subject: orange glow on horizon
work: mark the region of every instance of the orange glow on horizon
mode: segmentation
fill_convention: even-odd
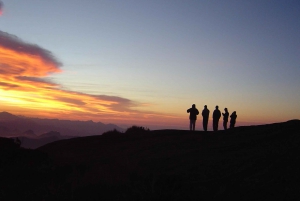
[[[1,110],[24,116],[44,118],[52,118],[70,120],[86,120],[100,121],[104,123],[110,123],[126,125],[139,125],[158,128],[175,128],[188,129],[189,122],[188,115],[184,109],[176,108],[176,110],[170,109],[169,112],[160,107],[156,108],[156,111],[164,111],[162,112],[149,111],[149,108],[153,109],[153,104],[136,102],[122,97],[101,95],[92,95],[79,92],[64,90],[62,86],[49,80],[49,75],[57,73],[64,73],[60,68],[60,63],[47,51],[34,45],[26,44],[0,32],[0,98]],[[243,117],[238,111],[238,116],[237,125],[241,125],[240,122],[256,122],[267,123],[273,121],[271,116],[267,122],[262,116],[259,119],[257,115]],[[198,130],[202,130],[202,118],[200,112],[196,126]],[[173,110],[178,113],[172,114]]]
[[[62,71],[57,64],[58,62],[45,59],[42,55],[36,54],[32,54],[32,52],[24,50],[23,46],[13,48],[9,48],[0,44],[0,102],[2,106],[2,110],[6,108],[17,108],[17,114],[35,117],[68,119],[105,121],[110,123],[125,122],[139,122],[141,123],[162,121],[162,119],[176,119],[176,116],[138,110],[133,109],[134,106],[143,107],[148,104],[140,103],[142,104],[134,103],[130,100],[119,97],[99,96],[91,95],[72,91],[62,90],[61,86],[46,79],[49,75],[56,73],[61,73]]]

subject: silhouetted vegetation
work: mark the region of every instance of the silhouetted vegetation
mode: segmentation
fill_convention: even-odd
[[[126,134],[138,134],[149,133],[151,129],[140,126],[132,126],[128,128],[127,128],[125,132],[126,133],[123,133],[115,129],[111,131],[104,132],[102,135],[105,136],[118,136]]]
[[[124,134],[138,134],[149,133],[150,131],[150,129],[148,128],[146,128],[142,126],[132,126],[128,128],[127,128],[125,132],[126,133],[123,133],[115,129],[110,131],[108,131],[102,134],[104,136],[118,136]]]
[[[150,132],[150,129],[148,128],[136,126],[131,126],[133,127],[129,127],[125,132],[127,134],[139,134],[146,133]]]
[[[102,133],[104,134],[101,135],[105,136],[109,135],[110,136],[117,136],[121,134],[124,134],[116,129],[113,130]]]

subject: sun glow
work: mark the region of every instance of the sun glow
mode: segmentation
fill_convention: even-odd
[[[14,49],[10,49],[6,47],[0,46],[0,91],[1,101],[7,104],[18,104],[18,105],[29,109],[52,110],[61,110],[87,112],[97,114],[98,112],[115,113],[117,112],[112,110],[108,107],[118,103],[116,101],[102,100],[97,97],[86,94],[62,90],[59,90],[60,86],[52,82],[48,81],[44,78],[53,73],[61,73],[62,71],[55,62],[48,61],[40,55],[29,52],[23,51],[24,48],[20,46]]]
[[[135,122],[164,119],[167,115],[156,113],[133,109],[133,107],[143,107],[143,103],[139,104],[125,98],[102,95],[93,95],[77,92],[65,90],[58,84],[48,79],[51,74],[64,72],[60,68],[60,63],[52,56],[50,52],[35,45],[27,44],[5,33],[0,31],[0,102],[3,109],[12,107],[21,108],[19,114],[35,116],[34,114],[47,114],[46,118],[58,118],[86,120],[106,120],[112,122],[116,120],[120,122],[133,121]]]

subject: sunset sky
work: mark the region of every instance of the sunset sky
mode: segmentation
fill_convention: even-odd
[[[100,121],[104,123],[113,123],[124,127],[132,125],[146,126],[151,129],[170,128],[189,129],[187,109],[194,103],[201,113],[204,105],[208,105],[211,117],[216,104],[220,107],[222,113],[226,106],[230,113],[237,111],[237,126],[287,121],[291,119],[300,119],[300,0],[253,0],[249,1],[229,0],[95,0],[55,0],[51,1],[31,0],[4,0],[0,10],[0,111],[6,111],[14,114],[34,117]],[[196,125],[196,130],[202,130],[201,114]]]

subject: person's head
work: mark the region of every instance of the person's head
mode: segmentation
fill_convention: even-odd
[[[228,111],[227,108],[223,109],[227,112]]]
[[[193,103],[192,108],[195,108],[195,104],[194,105]]]
[[[214,108],[218,109],[218,106],[217,106]]]
[[[207,105],[204,105],[204,108],[207,109]]]

